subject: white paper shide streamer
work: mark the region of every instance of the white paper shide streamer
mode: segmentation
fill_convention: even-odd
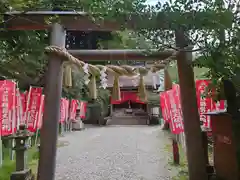
[[[89,78],[89,68],[87,63],[85,63],[83,67],[84,75],[84,82],[87,86],[88,85],[90,81]]]
[[[157,87],[157,78],[155,73],[152,77],[152,81],[153,85],[152,83],[154,89],[158,88]]]
[[[159,81],[159,85],[158,92],[163,92],[165,88],[164,85],[164,70],[163,69],[157,72],[157,73]]]
[[[104,67],[100,72],[101,86],[104,90],[105,89],[107,88],[107,77],[106,79],[107,75],[106,73],[107,67]]]

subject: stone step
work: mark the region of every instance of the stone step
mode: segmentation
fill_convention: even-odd
[[[130,119],[134,118],[134,119],[138,118],[136,119],[141,118],[148,118],[148,116],[138,116],[130,115],[118,116],[114,116],[114,115],[111,117],[115,118],[119,118]]]
[[[148,118],[147,116],[145,117],[140,117],[142,118],[138,117],[127,117],[129,118],[123,117],[113,117],[108,121],[108,125],[146,125],[148,122]]]

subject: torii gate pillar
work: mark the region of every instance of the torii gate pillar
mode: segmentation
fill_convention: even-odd
[[[192,64],[192,53],[188,52],[180,51],[177,56],[177,63],[179,79],[181,98],[184,127],[187,151],[187,156],[189,175],[189,180],[207,180],[206,165],[204,154],[204,150],[203,146],[201,130],[200,125],[200,121],[197,104],[195,84],[194,78],[194,74]],[[187,39],[184,30],[179,30],[175,32],[176,42],[177,48],[183,49],[188,46]]]
[[[49,57],[47,75],[46,82],[44,90],[45,96],[45,105],[43,119],[43,123],[40,138],[40,155],[38,171],[37,180],[55,180],[56,153],[57,147],[58,128],[58,124],[60,117],[60,102],[62,91],[62,89],[63,65],[62,67],[63,60],[56,56],[50,55]],[[65,48],[65,42],[66,32],[60,24],[54,23],[51,28],[51,34],[50,45],[54,45],[56,46]]]

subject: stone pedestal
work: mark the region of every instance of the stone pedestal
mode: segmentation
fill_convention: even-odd
[[[80,116],[80,109],[77,109],[76,116],[76,120],[72,122],[72,130],[75,131],[79,131],[84,129],[84,124],[81,119]]]
[[[27,170],[17,171],[12,173],[10,179],[11,180],[34,180],[34,175],[33,177],[31,169],[25,169]]]
[[[84,129],[84,125],[82,121],[80,120],[76,120],[78,121],[72,122],[72,130],[75,131],[79,131]]]

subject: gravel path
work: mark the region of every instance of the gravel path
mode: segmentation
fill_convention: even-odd
[[[83,131],[69,133],[59,140],[65,142],[64,146],[59,148],[58,151],[56,173],[56,180],[171,180],[170,176],[173,176],[173,172],[170,172],[168,165],[168,159],[169,155],[166,151],[166,143],[169,143],[165,134],[161,131],[159,126],[155,126],[151,127],[147,126],[110,126],[106,127],[88,128]]]

